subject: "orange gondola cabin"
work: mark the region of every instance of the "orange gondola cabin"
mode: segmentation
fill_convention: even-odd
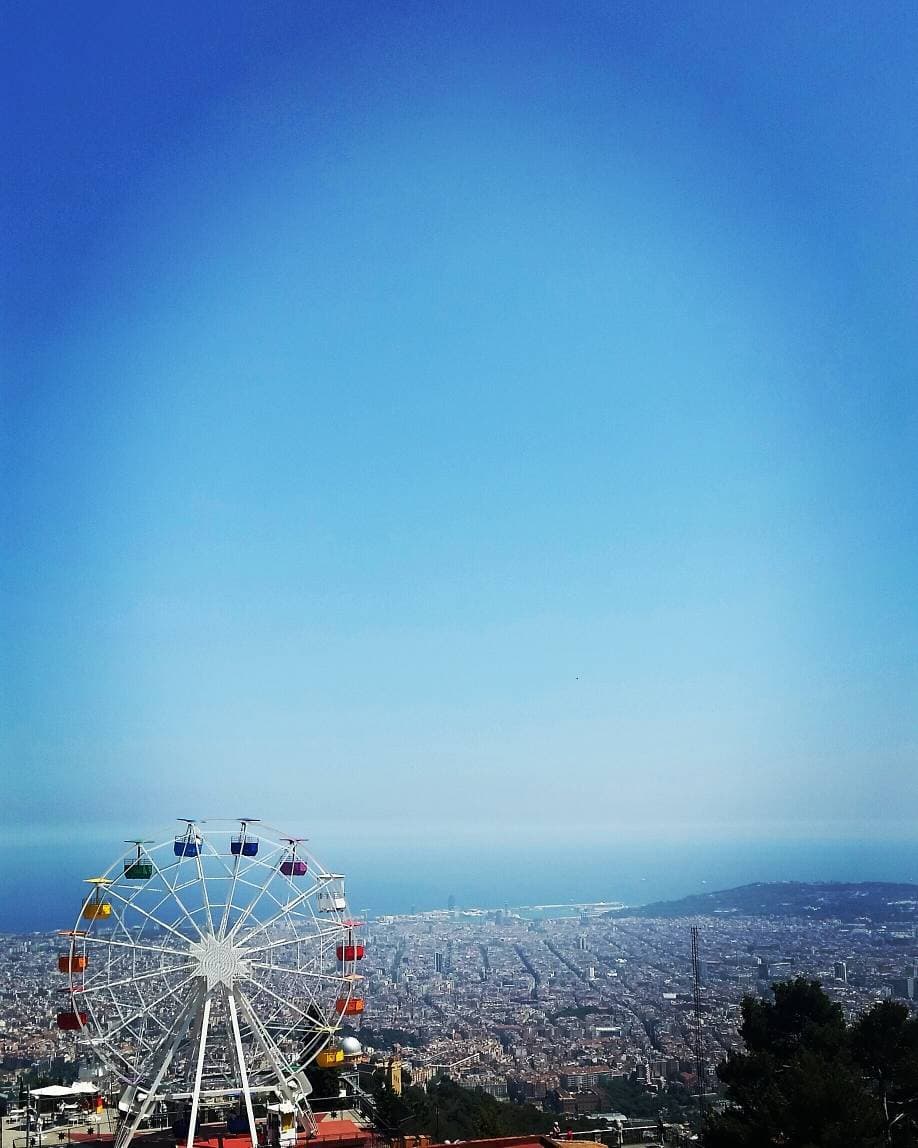
[[[61,954],[58,958],[58,971],[65,974],[75,974],[85,972],[88,962],[86,955],[74,954]]]
[[[335,1008],[339,1015],[346,1016],[358,1015],[364,1012],[365,1006],[365,1001],[359,997],[350,997],[352,998],[341,997],[336,1001]]]

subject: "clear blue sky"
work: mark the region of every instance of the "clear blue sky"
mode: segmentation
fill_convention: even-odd
[[[422,823],[426,830],[677,827],[684,835],[826,833],[882,835],[914,827],[918,684],[918,17],[913,3],[335,3],[9,4],[3,9],[2,370],[2,753],[8,777],[0,817],[7,826],[169,821],[173,815],[255,813],[292,826],[354,817],[360,832]]]

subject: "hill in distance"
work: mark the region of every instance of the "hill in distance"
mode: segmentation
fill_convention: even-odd
[[[875,882],[847,883],[837,882],[779,882],[750,884],[730,889],[696,894],[677,900],[656,902],[609,912],[610,917],[669,918],[707,916],[746,916],[776,918],[836,919],[844,921],[868,920],[874,922],[908,925],[918,922],[918,884]]]

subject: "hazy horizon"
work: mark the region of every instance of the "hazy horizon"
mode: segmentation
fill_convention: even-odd
[[[362,917],[446,908],[451,895],[459,907],[495,908],[550,903],[620,901],[633,906],[760,881],[885,881],[918,884],[918,858],[911,838],[873,840],[803,838],[768,840],[742,835],[730,840],[699,842],[635,834],[550,833],[544,827],[528,833],[414,834],[381,826],[367,839],[347,827],[321,823],[310,836],[307,848],[330,870],[344,870],[350,911]],[[0,844],[0,867],[6,876],[0,901],[0,932],[61,929],[72,926],[85,894],[84,878],[101,874],[132,850],[118,837],[144,833],[167,843],[170,827],[137,821],[93,832],[6,836]],[[312,826],[284,824],[281,828],[292,832]]]

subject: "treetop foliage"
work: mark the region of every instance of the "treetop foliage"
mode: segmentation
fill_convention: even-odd
[[[395,1095],[382,1078],[376,1077],[371,1084],[377,1108],[377,1119],[382,1130],[389,1135],[426,1133],[438,1140],[462,1140],[547,1132],[554,1120],[553,1114],[543,1112],[532,1105],[503,1102],[478,1089],[466,1089],[446,1077],[437,1078],[425,1090],[408,1084],[401,1095]]]
[[[906,1006],[890,1001],[880,1002],[847,1025],[839,1006],[828,999],[818,982],[801,979],[774,985],[774,1001],[745,998],[741,1007],[744,1051],[728,1056],[717,1071],[726,1088],[730,1105],[724,1113],[710,1118],[703,1137],[706,1148],[857,1148],[918,1148],[918,1017],[911,1017]]]

